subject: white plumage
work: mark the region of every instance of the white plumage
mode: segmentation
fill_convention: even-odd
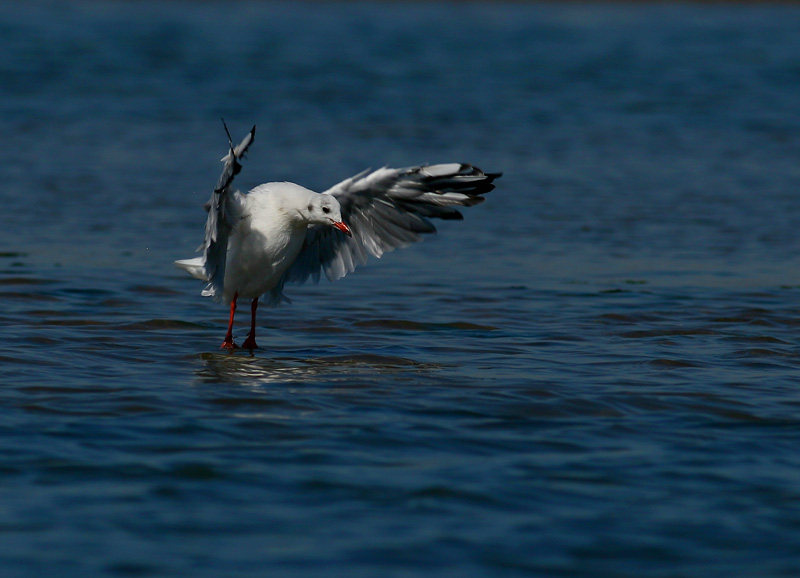
[[[296,184],[284,182],[259,185],[246,194],[230,188],[241,167],[240,161],[254,140],[255,126],[235,149],[230,142],[229,152],[223,159],[223,171],[207,205],[208,215],[201,257],[174,262],[193,276],[208,283],[202,294],[230,304],[230,323],[222,348],[236,348],[232,335],[234,314],[239,296],[251,300],[251,329],[243,347],[255,349],[255,320],[259,297],[265,295],[269,306],[288,300],[282,293],[286,282],[302,283],[311,276],[316,283],[322,271],[331,280],[337,280],[366,262],[369,255],[377,256],[420,240],[422,234],[436,232],[429,218],[461,219],[462,215],[453,207],[474,205],[484,201],[483,195],[494,188],[493,182],[501,174],[488,174],[471,165],[455,163],[399,169],[384,168],[373,172],[365,171],[336,185],[323,193],[316,193]]]

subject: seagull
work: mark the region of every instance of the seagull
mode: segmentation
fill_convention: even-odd
[[[421,240],[423,235],[437,231],[429,218],[462,220],[464,216],[454,207],[469,207],[485,201],[483,195],[494,189],[494,182],[502,173],[486,173],[469,164],[457,163],[427,165],[398,169],[385,167],[374,171],[369,169],[343,181],[320,194],[291,182],[271,182],[259,185],[245,194],[232,188],[234,178],[242,170],[241,162],[255,138],[255,125],[239,144],[234,146],[226,125],[229,149],[224,157],[222,173],[205,207],[208,212],[200,257],[175,261],[176,265],[207,284],[201,294],[230,305],[228,329],[221,348],[234,350],[233,325],[238,298],[251,299],[251,327],[242,347],[256,350],[256,314],[260,297],[271,307],[290,300],[282,293],[286,283],[303,283],[310,277],[318,283],[322,272],[331,281],[338,280],[365,263],[369,255],[380,258],[383,254]]]

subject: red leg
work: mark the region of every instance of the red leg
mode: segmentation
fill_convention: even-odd
[[[250,350],[258,348],[255,340],[256,326],[256,313],[258,305],[258,298],[254,298],[251,304],[251,327],[250,332],[247,337],[244,343],[243,342],[243,347]]]
[[[238,347],[234,342],[232,334],[232,330],[234,321],[234,317],[237,304],[238,294],[239,293],[235,293],[231,302],[230,311],[230,315],[228,329],[224,340],[220,348],[223,349],[234,349]]]

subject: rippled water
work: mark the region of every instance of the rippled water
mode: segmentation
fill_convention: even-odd
[[[3,576],[511,576],[763,577],[800,575],[800,35],[798,7],[469,4],[99,3],[53,2],[0,5],[0,181],[4,182],[0,264],[0,368],[0,567]],[[389,255],[335,284],[287,288],[293,306],[260,311],[260,346],[256,354],[220,352],[227,311],[198,295],[202,285],[171,266],[172,259],[190,257],[202,234],[205,201],[226,148],[221,115],[239,136],[255,122],[260,130],[239,182],[244,186],[286,178],[320,190],[368,166],[463,160],[505,174],[487,202],[421,245]]]

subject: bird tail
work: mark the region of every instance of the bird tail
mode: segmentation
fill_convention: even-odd
[[[177,260],[173,263],[178,267],[188,272],[193,277],[207,282],[208,280],[205,270],[205,259],[201,256],[196,258],[181,260]]]

